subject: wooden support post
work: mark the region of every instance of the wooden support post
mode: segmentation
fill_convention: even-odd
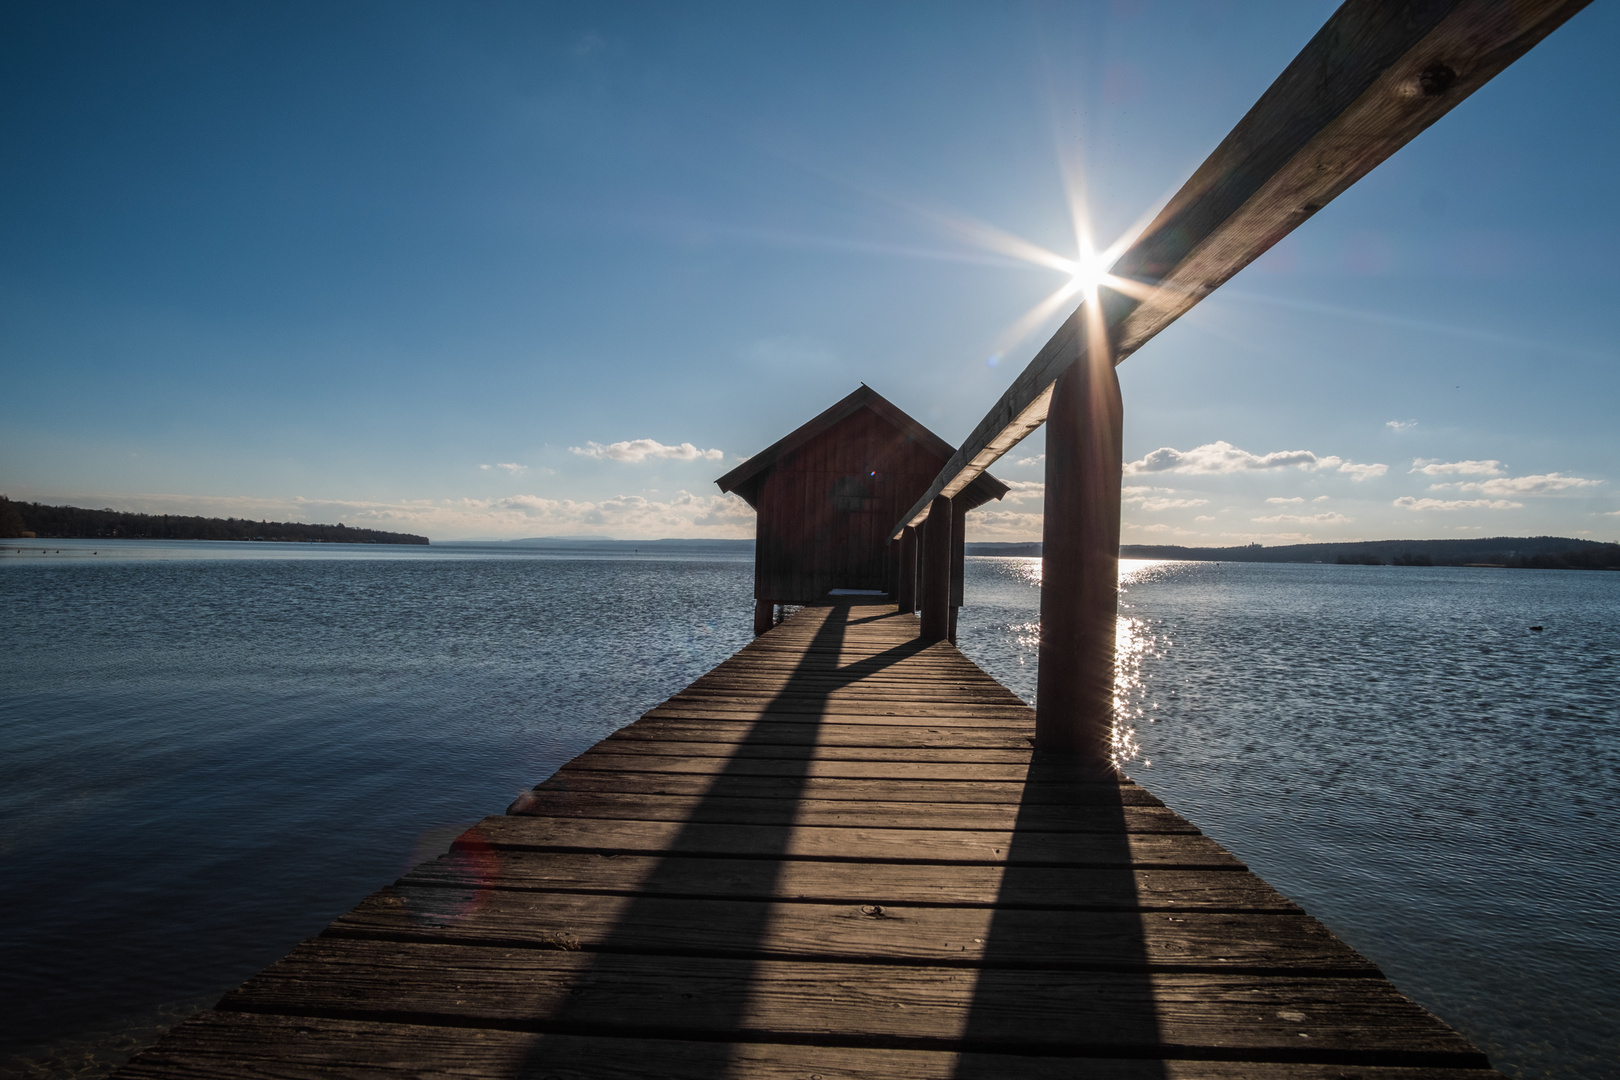
[[[917,609],[917,576],[918,536],[916,527],[906,526],[900,538],[900,567],[896,598],[898,608],[903,613],[911,614]]]
[[[772,629],[775,624],[775,602],[768,598],[756,598],[753,629],[756,636],[763,634]]]
[[[1109,766],[1112,744],[1119,547],[1121,512],[1123,406],[1115,368],[1101,349],[1094,349],[1057,379],[1047,420],[1045,468],[1045,503],[1036,732],[1037,749],[1075,756],[1102,769]]]
[[[933,502],[923,530],[924,550],[922,561],[922,636],[925,641],[941,641],[949,638],[950,586],[952,571],[952,499],[939,495]]]
[[[957,641],[957,626],[959,609],[964,604],[965,568],[965,517],[967,510],[966,500],[953,499],[951,577],[950,587],[948,640],[954,645]]]

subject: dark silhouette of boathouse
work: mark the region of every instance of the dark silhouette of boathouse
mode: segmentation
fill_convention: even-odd
[[[893,524],[924,493],[953,453],[955,448],[865,384],[716,481],[722,492],[735,492],[756,510],[755,630],[761,632],[773,625],[775,605],[817,603],[835,589],[866,590],[891,594],[908,604],[917,593],[901,582],[902,566],[916,561],[901,558],[901,541],[889,542]],[[962,604],[963,547],[962,526],[966,512],[1007,494],[1008,487],[987,473],[980,475],[953,500],[951,613]]]

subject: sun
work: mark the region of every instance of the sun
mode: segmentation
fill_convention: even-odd
[[[1073,262],[1068,285],[1066,290],[1069,295],[1080,295],[1088,302],[1096,302],[1098,288],[1110,279],[1109,266],[1097,252],[1084,245],[1077,259]]]

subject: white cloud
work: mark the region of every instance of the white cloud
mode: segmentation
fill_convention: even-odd
[[[1127,485],[1122,488],[1122,501],[1127,504],[1138,506],[1147,511],[1159,511],[1170,509],[1190,508],[1207,504],[1209,500],[1201,498],[1170,498],[1166,497],[1175,493],[1175,488],[1133,485]]]
[[[1195,517],[1195,521],[1201,523],[1210,522],[1216,520],[1215,516],[1207,515],[1202,515]]]
[[[688,442],[675,445],[664,445],[652,439],[637,439],[606,444],[590,441],[583,447],[569,447],[571,453],[586,457],[635,464],[651,459],[669,459],[687,461],[703,460],[720,461],[726,455],[719,449],[703,450]]]
[[[528,466],[515,463],[501,463],[496,465],[480,464],[479,469],[485,471],[490,471],[494,469],[498,469],[503,470],[513,476],[518,476],[528,471]]]
[[[1208,500],[1199,498],[1176,498],[1148,497],[1133,501],[1145,511],[1160,511],[1170,509],[1191,508],[1208,504]]]
[[[1260,533],[1242,533],[1227,532],[1219,534],[1222,538],[1241,543],[1248,543],[1255,542],[1274,545],[1281,543],[1298,543],[1309,542],[1314,538],[1312,534],[1305,532]]]
[[[1281,451],[1263,455],[1256,455],[1238,448],[1224,441],[1216,441],[1184,452],[1168,447],[1162,447],[1125,466],[1126,474],[1169,472],[1200,474],[1219,474],[1296,465],[1308,468],[1316,464],[1318,456],[1309,450]]]
[[[1531,496],[1548,494],[1575,488],[1595,486],[1603,481],[1563,475],[1555,472],[1551,473],[1519,477],[1496,477],[1482,481],[1442,483],[1431,485],[1432,490],[1451,487],[1461,490],[1491,496]]]
[[[1314,515],[1304,515],[1282,514],[1251,518],[1255,523],[1272,523],[1291,522],[1305,524],[1343,524],[1355,520],[1336,512],[1325,512]]]
[[[1416,498],[1408,496],[1395,499],[1392,505],[1400,508],[1417,511],[1432,510],[1449,511],[1467,509],[1483,509],[1500,510],[1522,508],[1523,504],[1500,499],[1446,500],[1431,498]]]
[[[1493,459],[1487,460],[1467,460],[1452,462],[1442,462],[1437,459],[1427,459],[1419,458],[1413,460],[1413,467],[1409,472],[1430,475],[1446,475],[1450,474],[1495,476],[1503,474],[1503,466],[1501,462]]]
[[[463,500],[468,509],[481,510],[509,522],[515,517],[541,524],[548,531],[604,531],[611,535],[650,536],[703,535],[693,529],[723,529],[728,536],[752,533],[754,511],[735,495],[698,496],[682,490],[665,500],[651,500],[641,495],[620,495],[598,501],[555,500],[529,494],[485,501]]]
[[[1043,515],[1039,513],[1025,513],[1003,510],[981,510],[971,511],[966,517],[964,530],[966,538],[971,542],[980,541],[1038,541],[1042,539]]]
[[[1385,426],[1396,431],[1404,431],[1418,426],[1418,421],[1413,418],[1408,420],[1393,420],[1387,421]]]
[[[1355,482],[1383,475],[1389,466],[1378,464],[1356,464],[1334,455],[1322,456],[1308,450],[1288,450],[1259,455],[1238,448],[1223,440],[1182,451],[1164,446],[1125,466],[1127,475],[1166,472],[1193,474],[1226,474],[1287,467],[1321,471],[1335,470],[1349,474]]]
[[[1388,470],[1388,466],[1384,464],[1361,464],[1345,462],[1338,465],[1338,471],[1350,474],[1353,482],[1358,482],[1385,475]]]
[[[1015,465],[1025,466],[1043,463],[1045,458],[1045,453],[1021,458],[1014,460]]]
[[[1269,504],[1300,504],[1306,501],[1303,497],[1268,497],[1265,501]]]
[[[1004,480],[1010,491],[1001,501],[1005,504],[1027,501],[1044,500],[1045,483],[1032,481]]]

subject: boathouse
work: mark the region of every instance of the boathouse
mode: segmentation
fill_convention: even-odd
[[[723,492],[735,492],[756,510],[756,631],[773,625],[775,605],[817,603],[835,589],[879,592],[906,597],[915,593],[898,585],[901,574],[900,544],[888,541],[893,523],[924,493],[953,453],[955,448],[864,383],[858,389],[715,481]],[[962,604],[963,551],[962,526],[966,512],[1007,494],[1007,485],[983,472],[953,500],[951,611]]]

